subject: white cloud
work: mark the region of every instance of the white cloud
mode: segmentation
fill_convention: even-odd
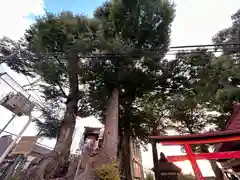
[[[31,19],[27,18],[32,15],[40,15],[44,13],[44,4],[43,0],[0,0],[0,21],[1,25],[0,32],[0,37],[5,36],[7,36],[13,39],[18,39],[23,35],[25,31],[33,21]]]
[[[240,0],[230,0],[228,4],[226,1],[216,0],[174,0],[176,4],[176,16],[173,23],[172,30],[172,46],[184,45],[207,44],[212,43],[212,38],[218,31],[231,25],[231,16],[239,9],[240,5]]]

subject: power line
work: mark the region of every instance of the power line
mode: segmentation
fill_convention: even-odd
[[[20,89],[24,91],[28,96],[29,94],[29,97],[31,97],[36,101],[35,104],[41,108],[39,109],[46,109],[43,107],[45,106],[40,103],[39,102],[39,101],[30,94],[24,90],[20,84],[15,80],[6,72],[0,74],[0,79],[2,79],[8,86],[14,90],[14,91],[19,92],[16,88],[12,86],[9,82],[2,77],[4,75],[8,75],[6,76],[10,77],[10,79],[14,81]],[[51,147],[44,145],[40,143],[35,143],[38,145],[42,145],[40,146],[46,147],[50,149],[52,149]],[[16,136],[16,134],[3,130],[5,131],[2,131],[12,135]],[[33,117],[37,119],[39,118]],[[42,116],[41,114],[40,118]]]
[[[158,52],[160,53],[175,52],[173,51],[178,52],[180,51],[175,49],[185,49],[190,50],[186,48],[199,48],[210,47],[214,50],[216,47],[233,46],[240,46],[240,43],[219,43],[217,44],[206,44],[190,45],[172,46],[168,48],[169,50],[167,51],[162,48],[135,48],[131,49],[132,51],[149,52]],[[88,57],[95,57],[95,55],[99,56],[104,55],[108,56],[106,55],[120,54],[124,54],[127,52],[122,53],[118,53],[115,52],[111,53],[107,53],[93,54],[93,56],[84,56],[82,55],[77,57],[83,57],[81,58]],[[46,55],[61,55],[62,53],[43,53]],[[71,55],[75,55],[79,54],[79,52],[71,52]],[[195,50],[197,49],[193,49],[191,50]],[[128,49],[130,49],[129,47]],[[64,53],[66,52],[62,52]]]
[[[10,79],[14,81],[14,83],[16,83],[18,87],[22,90],[30,97],[36,101],[35,104],[41,108],[39,109],[44,109],[44,106],[40,103],[39,102],[39,101],[26,91],[22,88],[20,84],[14,79],[6,72],[4,73],[2,73],[0,77],[0,79],[1,79],[10,87],[16,92],[19,92],[16,88],[12,86],[9,82],[2,77],[3,75],[7,75]]]
[[[23,89],[21,85],[13,78],[6,72],[3,74],[6,74],[16,85],[30,97],[36,101],[38,106],[44,109],[44,106],[35,98],[29,93]],[[9,83],[1,76],[0,77],[9,87],[11,87],[14,91],[19,92],[19,91],[15,88]]]
[[[28,82],[35,94],[38,98],[41,103],[44,104],[40,97],[36,91],[33,87],[32,83],[30,81],[26,75],[24,75]],[[22,87],[22,86],[21,85],[21,87]]]
[[[102,57],[107,58],[114,57],[131,56],[141,56],[149,54],[166,55],[176,55],[179,53],[184,53],[184,52],[189,54],[200,53],[202,52],[198,51],[193,51],[197,49],[187,49],[183,50],[171,50],[167,52],[165,51],[156,50],[142,51],[136,52],[138,51],[132,52],[128,52],[114,53],[116,52],[110,53],[102,53],[96,54],[92,53],[91,55],[77,55],[80,53],[73,53],[70,55],[75,55],[79,57],[77,58],[100,58]],[[53,56],[57,54],[58,53],[44,53],[45,57],[49,58],[49,60],[56,59],[66,59],[66,57],[57,57],[52,58],[47,56]],[[206,52],[214,52],[212,53],[219,52],[225,52],[222,50],[216,50],[213,48],[209,48],[207,49],[208,51]],[[36,60],[39,58],[34,58],[36,59],[32,59],[32,60]],[[30,59],[28,58],[21,58],[24,59]],[[43,57],[44,59],[44,56]]]
[[[142,57],[147,56],[159,58],[163,58],[160,56],[168,56],[181,54],[183,55],[187,55],[202,54],[200,53],[204,54],[204,52],[199,51],[181,50],[183,51],[174,51],[176,52],[174,53],[168,53],[171,52],[175,52],[173,51],[168,51],[170,52],[166,53],[156,51],[136,53],[122,53],[102,54],[98,54],[82,56],[78,56],[78,58],[83,59],[89,59],[100,58],[98,59],[105,58],[103,59],[111,58],[126,57],[133,58],[137,56],[141,56]],[[209,51],[209,50],[205,53],[222,53],[225,51],[221,50],[213,50]],[[43,56],[42,59],[53,60],[56,58],[48,57],[52,55],[50,54],[47,54],[44,58]],[[29,60],[36,61],[40,59],[38,58],[21,58],[21,60]],[[56,59],[60,60],[65,60],[68,58],[64,57],[59,57]],[[53,53],[51,54],[53,55],[55,54]],[[77,54],[76,55],[77,57]]]
[[[106,58],[124,56],[135,56],[146,55],[146,53],[155,53],[158,55],[175,55],[179,53],[183,53],[184,51],[190,51],[192,52],[184,52],[190,54],[195,53],[202,53],[193,49],[186,49],[189,48],[204,48],[208,47],[208,52],[214,52],[212,53],[219,52],[225,52],[222,50],[216,50],[216,47],[236,46],[240,46],[240,43],[221,43],[219,44],[207,44],[191,45],[175,46],[169,47],[169,49],[168,51],[164,50],[161,49],[163,48],[137,48],[130,50],[133,52],[124,52],[116,53],[118,52],[106,53],[98,53],[90,52],[93,54],[89,55],[79,55],[79,52],[71,52],[71,55],[78,55],[79,58],[99,58],[104,57]],[[58,56],[62,55],[67,52],[59,53],[55,52],[57,53],[44,53],[42,58],[46,58],[43,56]],[[66,59],[66,57],[53,57],[56,59]],[[21,58],[21,59],[25,60],[23,59],[29,60],[29,58]],[[40,58],[35,58],[31,60],[37,60]],[[231,47],[229,48],[233,48],[235,47]],[[174,52],[176,53],[171,53]]]
[[[176,49],[189,48],[193,48],[208,47],[214,47],[225,46],[240,45],[240,43],[220,43],[216,44],[206,44],[192,45],[175,46],[170,47],[170,49]]]

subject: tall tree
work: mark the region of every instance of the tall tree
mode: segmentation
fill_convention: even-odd
[[[143,94],[158,88],[161,89],[164,85],[168,86],[168,79],[171,73],[168,73],[168,68],[162,58],[166,52],[169,45],[170,26],[174,16],[174,12],[173,5],[167,1],[151,0],[153,1],[138,1],[134,2],[122,1],[114,1],[106,3],[95,11],[95,17],[102,22],[102,32],[98,40],[102,42],[96,52],[104,55],[99,58],[89,60],[85,73],[86,81],[89,85],[90,91],[91,105],[98,115],[104,118],[106,115],[107,101],[114,89],[119,92],[119,115],[119,128],[123,133],[124,144],[129,145],[129,137],[134,135],[137,131],[134,130],[134,125],[139,127],[141,123],[137,124],[135,112],[137,111],[133,103],[137,97],[141,97]],[[124,163],[127,179],[132,179],[130,167],[130,157],[126,158],[129,163]],[[118,132],[117,127],[118,121],[114,121],[112,131]],[[148,51],[155,48],[160,49],[161,53],[158,54],[156,51]],[[106,127],[109,127],[107,121],[105,121]],[[118,142],[116,136],[114,141]],[[125,149],[129,153],[129,148]],[[108,152],[105,148],[103,152]]]
[[[157,136],[161,135],[166,134],[167,126],[168,107],[168,99],[167,94],[163,93],[159,95],[155,92],[156,93],[152,93],[144,95],[136,104],[141,112],[139,114],[143,117],[145,117],[145,124],[146,122],[148,128],[147,133],[148,131],[149,135]],[[151,143],[152,149],[153,161],[154,167],[154,171],[155,179],[158,180],[160,176],[159,174],[158,167],[158,158],[157,143],[155,142],[147,141]]]
[[[44,16],[39,18],[26,32],[25,37],[25,41],[27,45],[26,51],[31,55],[31,58],[26,58],[23,53],[22,58],[31,63],[31,68],[35,75],[40,76],[43,82],[41,85],[46,102],[50,102],[51,112],[45,112],[46,117],[50,118],[46,122],[53,125],[59,124],[54,127],[60,127],[60,132],[56,134],[57,138],[56,144],[52,152],[44,156],[33,161],[26,175],[26,179],[33,179],[35,180],[43,178],[48,179],[55,177],[68,159],[70,152],[70,148],[75,127],[76,120],[76,116],[83,115],[83,111],[85,112],[87,105],[85,101],[83,90],[79,83],[80,79],[79,72],[79,55],[84,55],[92,52],[91,44],[93,38],[92,34],[97,31],[98,24],[90,20],[83,16],[73,14],[69,12],[63,12],[57,15],[49,13]],[[62,121],[55,124],[50,122],[59,119]],[[56,113],[56,109],[65,111]],[[58,117],[53,117],[55,113]],[[63,108],[60,109],[59,103]]]
[[[193,134],[207,132],[221,129],[220,128],[220,124],[225,124],[219,121],[219,110],[215,96],[218,91],[222,88],[221,83],[224,78],[224,71],[228,69],[217,68],[222,59],[216,57],[210,52],[206,49],[200,49],[187,54],[180,54],[176,57],[182,61],[183,68],[187,67],[185,73],[188,78],[182,91],[172,99],[172,105],[169,107],[170,111],[170,120],[174,128],[178,133],[183,134]],[[215,162],[211,161],[212,169],[214,170],[215,174],[218,179],[223,179],[223,174]],[[201,152],[208,152],[208,146],[201,145],[199,146],[194,146],[195,151],[197,150]]]
[[[182,134],[195,134],[207,132],[214,131],[218,129],[218,127],[215,122],[217,118],[219,120],[218,115],[211,114],[208,109],[202,107],[203,105],[196,102],[196,100],[194,94],[188,97],[182,97],[178,99],[175,99],[173,104],[174,104],[170,109],[170,120],[172,124],[173,129],[179,133]],[[217,179],[224,179],[224,175],[221,170],[216,163],[216,161],[210,161],[210,163]],[[197,146],[192,146],[195,152],[209,153],[209,146],[207,145],[195,145]]]
[[[213,42],[216,44],[222,44],[221,46],[217,46],[216,49],[219,50],[219,49],[223,51],[222,55],[219,57],[220,61],[218,61],[217,65],[221,70],[223,77],[221,82],[222,88],[220,88],[216,95],[216,97],[219,103],[223,105],[219,107],[222,112],[228,113],[224,115],[229,115],[229,112],[233,111],[232,110],[232,102],[235,101],[239,101],[240,95],[240,91],[239,87],[240,81],[239,67],[240,49],[240,10],[239,10],[231,16],[232,21],[232,25],[231,26],[219,31],[213,38]]]

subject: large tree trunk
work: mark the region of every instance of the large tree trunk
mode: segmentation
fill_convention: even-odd
[[[118,145],[118,135],[119,117],[119,92],[117,88],[115,88],[112,93],[107,111],[107,113],[105,121],[105,126],[104,135],[103,148],[106,153],[109,160],[110,161],[116,161],[117,157]]]
[[[159,169],[158,166],[158,157],[157,146],[156,142],[152,142],[151,144],[152,146],[152,150],[153,160],[154,168],[155,180],[159,180],[159,176],[160,177],[158,169]]]
[[[117,159],[118,141],[118,124],[119,116],[118,118],[119,106],[119,92],[117,88],[113,90],[112,95],[109,100],[109,104],[107,109],[107,113],[105,121],[105,123],[104,140],[103,145],[99,150],[99,151],[94,157],[90,157],[87,164],[86,165],[85,171],[77,176],[77,180],[88,180],[95,179],[96,177],[96,173],[95,175],[94,169],[101,167],[102,164],[111,163]]]
[[[224,180],[224,174],[217,164],[218,163],[214,160],[210,160],[210,164],[212,168],[212,170],[213,170],[217,180]],[[209,152],[208,148],[204,145],[201,145],[200,148],[201,148],[201,152],[205,153],[209,153]]]
[[[123,159],[124,154],[123,147],[124,149],[123,140],[123,133],[121,132],[119,132],[120,136],[119,138],[118,149],[118,157],[117,157],[119,161],[119,171],[122,176],[124,173],[124,157]]]
[[[153,159],[154,170],[155,180],[159,180],[160,175],[158,169],[159,169],[158,164],[158,158],[157,143],[154,141],[151,142],[152,147],[152,151]],[[157,128],[158,128],[159,123],[158,122],[160,121],[155,121],[157,122],[153,124],[153,135],[158,136],[159,134],[159,132]]]
[[[64,167],[64,166],[68,159],[70,154],[70,148],[72,143],[72,139],[75,127],[76,122],[76,118],[78,98],[78,60],[75,56],[74,58],[69,60],[67,68],[69,77],[69,81],[70,91],[67,101],[65,114],[61,125],[60,134],[58,138],[55,146],[52,152],[34,160],[32,162],[28,170],[27,169],[25,180],[39,180],[43,178],[46,180],[48,180],[55,177],[55,175],[60,173]]]
[[[128,180],[132,180],[133,179],[132,168],[132,158],[131,154],[132,155],[130,143],[131,143],[130,140],[130,136],[128,132],[126,132],[124,133],[123,142],[123,158],[122,156],[123,160],[123,173],[124,177]]]

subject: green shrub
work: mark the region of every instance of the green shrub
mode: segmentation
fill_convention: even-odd
[[[150,172],[146,172],[146,175],[144,179],[147,180],[154,180],[155,179],[153,173],[149,171]]]
[[[196,180],[195,176],[188,174],[179,174],[178,177],[179,180]]]
[[[95,171],[97,175],[100,180],[120,180],[120,175],[119,170],[117,164],[113,162],[114,163],[108,164],[104,164],[99,168],[95,170]]]

